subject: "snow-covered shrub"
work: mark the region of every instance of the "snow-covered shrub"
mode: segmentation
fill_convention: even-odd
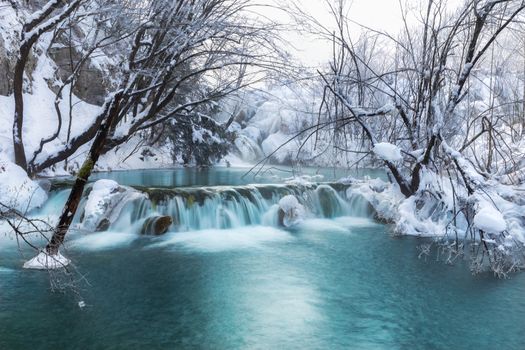
[[[474,273],[490,270],[499,276],[504,276],[525,266],[525,217],[522,211],[522,206],[516,203],[525,201],[525,196],[510,187],[493,182],[484,183],[471,195],[455,182],[446,177],[442,178],[427,170],[422,179],[422,185],[414,195],[407,198],[399,190],[396,184],[387,183],[380,180],[354,181],[352,186],[347,191],[347,197],[362,195],[374,209],[376,218],[391,224],[395,234],[432,238],[440,257],[450,264],[460,256],[471,259],[471,268]],[[422,254],[430,254],[429,245],[423,244]]]

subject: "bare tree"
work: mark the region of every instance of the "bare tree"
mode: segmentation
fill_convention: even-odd
[[[189,118],[196,114],[197,108],[233,93],[264,77],[263,71],[279,69],[278,56],[280,51],[275,44],[276,33],[274,24],[262,23],[246,16],[245,12],[249,7],[249,2],[244,0],[209,0],[172,2],[160,0],[150,2],[142,10],[136,20],[136,27],[130,40],[131,46],[124,58],[125,63],[118,75],[120,82],[115,92],[111,93],[93,124],[87,126],[83,133],[74,137],[58,151],[42,159],[37,157],[39,152],[32,158],[29,168],[31,173],[35,174],[70,157],[82,146],[90,142],[91,146],[86,159],[78,173],[76,181],[47,250],[50,255],[56,254],[65,237],[77,208],[85,185],[100,155],[127,141],[135,134],[172,121],[176,118]],[[206,117],[197,113],[198,118]]]
[[[403,153],[403,161],[395,161],[378,154],[378,158],[387,168],[391,178],[405,198],[414,200],[418,205],[413,209],[435,213],[436,208],[445,208],[442,188],[434,188],[424,179],[433,174],[449,179],[454,189],[455,207],[451,213],[443,209],[455,221],[459,214],[466,219],[469,232],[480,237],[483,249],[482,256],[487,255],[494,270],[499,270],[496,247],[487,243],[486,233],[480,230],[475,232],[472,222],[478,197],[490,198],[488,181],[520,166],[516,160],[522,157],[511,145],[508,129],[514,129],[514,120],[523,117],[519,109],[507,107],[521,103],[520,94],[501,96],[498,91],[497,57],[501,57],[498,47],[521,22],[525,8],[525,2],[509,0],[472,0],[451,11],[444,0],[429,0],[421,3],[420,11],[415,17],[416,26],[412,25],[408,12],[403,9],[404,27],[399,37],[364,27],[365,34],[356,41],[352,33],[353,22],[348,18],[346,1],[326,2],[333,16],[335,27],[330,28],[302,10],[298,3],[292,11],[308,25],[309,30],[334,43],[334,53],[328,69],[318,71],[324,84],[323,117],[312,133],[319,133],[328,125],[338,125],[329,131],[332,136],[345,138],[351,147],[343,152],[361,152],[365,155],[360,161],[373,153],[379,143],[388,143]],[[490,91],[486,110],[473,109],[472,101],[477,99],[473,85],[486,87]],[[516,266],[513,261],[505,266]],[[483,76],[491,78],[486,83]]]
[[[13,94],[15,102],[15,110],[13,126],[13,140],[15,159],[15,163],[25,170],[28,170],[22,131],[24,120],[24,103],[23,99],[24,77],[27,63],[32,52],[34,45],[43,34],[52,30],[64,20],[83,3],[83,0],[76,0],[68,2],[60,0],[50,0],[39,10],[29,17],[23,25],[20,35],[20,44],[14,71],[13,86]]]

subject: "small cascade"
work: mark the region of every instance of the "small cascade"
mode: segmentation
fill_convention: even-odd
[[[171,217],[173,222],[169,230],[181,232],[214,229],[224,229],[258,225],[278,226],[279,200],[288,195],[294,196],[305,209],[307,217],[316,218],[334,218],[343,216],[370,217],[369,205],[365,199],[357,195],[347,198],[346,191],[350,186],[338,183],[304,183],[300,184],[283,184],[232,186],[192,187],[168,189],[162,188],[136,188],[147,195],[128,202],[120,212],[120,216],[108,229],[117,231],[130,230],[139,233],[143,231],[143,226],[148,222],[148,218],[159,216]],[[61,190],[55,192],[41,212],[45,214],[57,213],[65,201],[69,190]],[[81,203],[79,212],[82,212],[84,203]]]
[[[350,216],[366,218],[370,218],[374,216],[374,210],[368,201],[364,198],[362,194],[351,191],[346,192],[346,198],[347,198],[345,202],[348,209],[346,209],[353,214]]]

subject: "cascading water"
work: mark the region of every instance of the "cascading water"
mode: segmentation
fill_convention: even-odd
[[[169,230],[179,232],[212,229],[225,229],[259,225],[270,226],[278,226],[279,199],[291,194],[305,207],[307,218],[332,218],[344,216],[363,217],[370,217],[368,202],[357,195],[347,199],[346,191],[349,186],[341,184],[308,184],[263,185],[196,187],[186,187],[172,189],[158,188],[139,188],[148,196],[137,197],[127,202],[123,207],[117,220],[111,224],[109,230],[140,232],[143,224],[148,218],[159,216],[170,216],[174,222]],[[67,196],[69,190],[59,190],[53,195],[41,212],[45,215],[59,212]],[[75,223],[81,221],[82,214],[76,214]],[[85,197],[80,206],[79,213],[83,212]]]

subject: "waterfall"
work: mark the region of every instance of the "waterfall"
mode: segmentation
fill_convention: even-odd
[[[137,188],[148,195],[128,202],[123,208],[119,217],[111,226],[111,230],[139,232],[145,220],[153,216],[169,216],[174,220],[170,231],[191,231],[211,229],[224,229],[258,225],[278,226],[279,200],[287,195],[294,195],[306,209],[307,216],[313,218],[334,218],[343,216],[370,217],[369,204],[360,196],[347,197],[346,193],[349,186],[337,183],[310,184],[284,184],[229,186],[163,188]],[[55,191],[40,213],[46,215],[58,214],[70,190]],[[81,202],[79,212],[84,210]],[[79,214],[74,221],[79,222]]]

